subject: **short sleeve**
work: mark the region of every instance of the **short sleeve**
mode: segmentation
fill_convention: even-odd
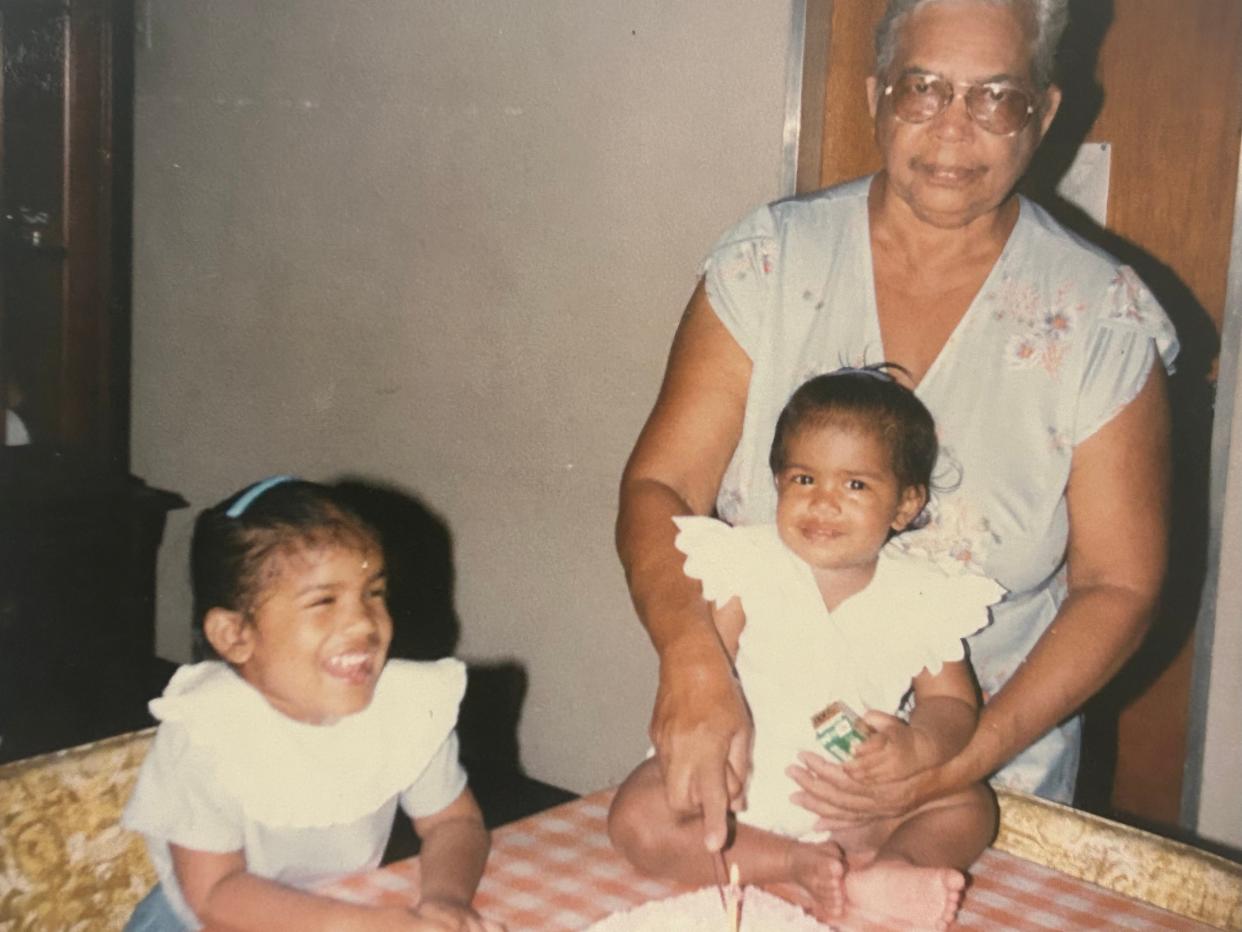
[[[961,660],[965,656],[962,641],[987,626],[990,620],[989,607],[1005,595],[1005,589],[989,577],[971,574],[963,574],[946,578],[937,588],[938,591],[932,603],[937,607],[928,630],[941,662]]]
[[[1174,328],[1155,298],[1131,268],[1122,265],[1108,287],[1103,314],[1090,336],[1077,405],[1074,438],[1075,445],[1089,438],[1137,396],[1158,360],[1171,373],[1179,346]]]
[[[244,847],[243,818],[240,803],[224,792],[218,782],[216,768],[201,745],[193,743],[182,726],[170,723],[161,725],[144,762],[123,816],[124,826],[149,838],[196,850],[222,853],[240,850]]]
[[[778,263],[779,242],[773,210],[765,206],[751,214],[718,241],[702,265],[706,294],[715,313],[744,351],[753,359],[756,355],[759,334],[763,332],[777,291],[774,272]]]
[[[934,674],[939,672],[943,663],[963,660],[965,656],[963,640],[987,626],[990,620],[990,607],[1004,596],[1006,589],[990,578],[970,572],[951,573],[920,558],[885,551],[885,586],[874,585],[877,596],[886,598],[886,603],[877,603],[875,614],[884,618],[888,629],[875,632],[884,643],[887,656],[896,668],[918,672],[925,668]]]
[[[413,819],[433,815],[448,806],[460,795],[467,785],[467,775],[459,760],[459,741],[455,730],[442,743],[415,782],[401,794],[401,806]]]
[[[704,599],[722,607],[732,598],[740,594],[740,584],[753,562],[746,559],[739,547],[740,537],[728,524],[713,518],[693,516],[681,516],[673,519],[679,530],[674,542],[677,549],[687,556],[683,570],[687,577],[697,580],[702,584]]]

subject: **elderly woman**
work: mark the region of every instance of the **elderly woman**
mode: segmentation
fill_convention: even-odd
[[[659,688],[651,728],[669,802],[677,812],[702,815],[707,848],[724,845],[727,808],[738,805],[749,768],[750,721],[697,585],[683,574],[672,516],[713,512],[735,525],[772,521],[775,495],[765,458],[777,415],[793,388],[815,373],[884,360],[900,364],[937,421],[942,450],[930,523],[892,543],[993,578],[1008,590],[989,627],[970,640],[970,655],[986,701],[973,736],[956,754],[906,779],[868,783],[822,758],[790,761],[793,798],[820,817],[819,828],[842,828],[902,813],[985,778],[1062,801],[1071,798],[1078,766],[1079,707],[1114,675],[1144,637],[1158,599],[1166,558],[1168,423],[1165,372],[1177,350],[1174,333],[1162,310],[1131,270],[1073,237],[1013,189],[1057,112],[1061,91],[1051,83],[1052,61],[1066,19],[1065,0],[892,0],[876,32],[877,65],[866,87],[884,168],[876,175],[758,210],[729,232],[714,249],[678,328],[661,391],[623,475],[617,541],[635,605],[660,658]]]

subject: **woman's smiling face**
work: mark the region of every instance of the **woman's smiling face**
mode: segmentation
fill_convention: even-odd
[[[924,222],[943,228],[961,227],[997,209],[1005,200],[1027,166],[1055,114],[1060,98],[1055,86],[1042,95],[1032,85],[1029,28],[1017,7],[969,0],[946,0],[916,9],[901,28],[896,55],[886,79],[891,82],[904,74],[919,73],[941,77],[956,84],[956,96],[946,108],[924,123],[906,123],[897,118],[878,78],[868,78],[867,87],[876,129],[876,139],[883,156],[889,189]],[[995,81],[1010,83],[1036,95],[1037,109],[1025,127],[1010,135],[997,135],[980,128],[965,110],[965,85]]]
[[[293,719],[314,724],[327,724],[368,707],[386,659],[393,631],[386,601],[384,561],[378,550],[326,545],[313,548],[284,549],[269,556],[268,579],[240,631],[239,653],[229,658],[242,676],[264,696],[271,705]]]

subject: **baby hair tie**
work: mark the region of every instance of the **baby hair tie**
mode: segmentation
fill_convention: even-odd
[[[296,477],[289,475],[275,475],[259,481],[247,489],[225,512],[227,517],[235,519],[241,516],[256,499],[275,486],[292,481],[298,481]]]
[[[859,367],[843,366],[830,374],[835,375],[858,375],[865,376],[888,382],[896,381],[888,369],[898,369],[904,372],[904,368],[894,363],[876,363]]]

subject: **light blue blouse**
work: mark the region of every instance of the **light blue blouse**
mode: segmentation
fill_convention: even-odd
[[[1038,206],[1023,198],[1017,224],[983,286],[916,390],[935,417],[941,448],[927,526],[900,535],[889,545],[996,579],[1010,594],[992,609],[993,624],[969,640],[971,658],[986,698],[1001,688],[1050,623],[1066,594],[1065,563],[1068,526],[1065,495],[1073,450],[1135,398],[1158,359],[1171,369],[1178,342],[1167,316],[1132,270],[1066,231]],[[717,494],[717,512],[731,524],[768,523],[775,515],[775,488],[766,462],[777,416],[793,390],[809,377],[844,366],[885,360],[877,315],[867,207],[870,177],[758,209],[722,238],[704,264],[705,283],[710,305],[753,363],[741,438]],[[1010,787],[1069,802],[1077,769],[1080,723],[1077,717],[1055,728],[1002,770],[997,780]]]

